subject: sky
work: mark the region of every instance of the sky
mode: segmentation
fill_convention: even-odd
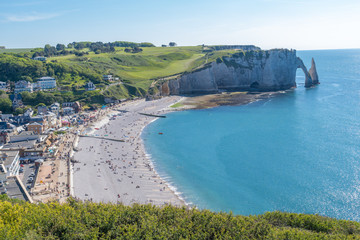
[[[55,45],[59,43],[65,44],[76,41],[99,41],[106,42],[119,41],[150,42],[158,46],[174,41],[180,46],[200,45],[253,44],[263,49],[280,48],[289,48],[301,50],[324,49],[360,48],[360,0],[354,0],[215,0],[87,0],[0,0],[0,45],[9,48],[23,48],[42,47],[46,44]]]

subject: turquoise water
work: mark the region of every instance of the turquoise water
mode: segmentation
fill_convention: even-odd
[[[303,88],[304,77],[300,70],[297,74],[298,88],[270,99],[243,106],[227,106],[204,110],[194,110],[170,113],[166,119],[160,119],[151,124],[144,130],[143,135],[147,151],[152,157],[155,167],[159,174],[180,192],[184,199],[200,208],[205,208],[217,211],[231,211],[237,214],[259,214],[269,211],[278,210],[302,213],[314,213],[344,219],[360,220],[360,50],[326,50],[322,51],[302,51],[297,53],[310,68],[311,56],[315,58],[321,83],[318,87],[310,89]]]

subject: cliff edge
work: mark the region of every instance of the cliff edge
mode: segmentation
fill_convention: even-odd
[[[296,71],[299,67],[304,71],[305,77],[305,87],[310,87],[320,82],[317,75],[314,58],[312,61],[312,65],[309,72],[301,59],[297,57],[295,50],[281,49],[273,49],[275,50],[245,51],[240,51],[230,56],[219,57],[214,61],[203,66],[189,73],[186,73],[177,78],[168,81],[159,86],[159,91],[161,95],[196,94],[217,93],[215,92],[244,90],[261,91],[273,91],[289,89],[296,86]]]

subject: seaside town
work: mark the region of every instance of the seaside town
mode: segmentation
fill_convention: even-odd
[[[152,114],[160,114],[169,110],[164,110],[181,99],[175,96],[148,102],[144,99],[136,99],[111,102],[98,109],[90,110],[84,110],[79,102],[65,102],[61,104],[56,102],[49,106],[39,105],[35,111],[30,107],[22,114],[17,115],[0,113],[0,171],[0,193],[12,198],[34,202],[40,202],[57,201],[63,204],[69,196],[79,199],[100,202],[121,202],[128,205],[135,203],[152,203],[158,205],[168,204],[183,205],[183,201],[170,189],[154,170],[146,154],[140,135],[144,127],[154,119],[162,116]],[[51,77],[43,77],[34,83],[23,81],[16,82],[13,92],[10,96],[14,110],[23,106],[20,92],[49,91],[57,87],[56,79]],[[10,92],[9,83],[0,82],[1,90]],[[85,86],[87,91],[95,90],[96,86],[89,81]],[[103,75],[104,79],[108,80],[114,78],[110,75]],[[93,155],[97,150],[99,155]]]
[[[66,198],[70,196],[70,185],[71,177],[70,175],[71,165],[74,160],[73,156],[75,148],[74,145],[77,141],[81,132],[91,124],[104,117],[110,111],[109,106],[104,105],[101,109],[84,111],[80,103],[76,102],[65,102],[61,104],[56,102],[49,106],[38,106],[36,116],[33,109],[29,108],[22,114],[17,115],[0,113],[0,193],[7,194],[10,198],[14,198],[24,200],[31,202],[46,202],[52,200],[63,202]],[[12,104],[14,110],[23,106],[20,92],[49,91],[56,88],[56,79],[48,76],[39,79],[34,84],[27,81],[19,81],[15,83],[15,88],[11,96]],[[0,82],[0,90],[7,92],[11,90],[8,82]],[[90,80],[85,86],[88,91],[95,90],[95,86]],[[113,78],[110,74],[102,76],[107,79]]]

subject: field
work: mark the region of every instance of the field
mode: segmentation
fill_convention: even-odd
[[[201,47],[171,47],[166,48],[156,47],[150,47],[142,48],[144,51],[137,53],[126,53],[123,48],[117,47],[115,53],[106,53],[96,54],[91,52],[87,55],[80,57],[74,55],[60,56],[48,58],[48,61],[56,61],[71,65],[76,64],[87,67],[91,66],[103,71],[104,74],[112,74],[126,80],[134,82],[159,78],[181,73],[190,70],[195,67],[195,62],[205,56]]]
[[[203,46],[190,46],[186,47],[141,47],[142,51],[138,52],[126,52],[124,47],[115,47],[115,51],[96,54],[88,48],[84,48],[79,51],[73,48],[66,49],[71,54],[48,57],[46,62],[37,61],[30,59],[36,51],[43,51],[43,48],[31,49],[4,49],[0,50],[0,81],[6,81],[15,82],[22,79],[33,82],[38,78],[44,76],[54,76],[57,80],[58,89],[53,95],[60,101],[81,101],[85,104],[95,101],[100,105],[103,101],[104,97],[111,97],[117,99],[121,99],[135,97],[144,97],[157,80],[177,76],[186,72],[190,72],[197,68],[215,60],[220,57],[233,54],[236,50],[204,51]],[[90,94],[85,92],[84,86],[89,80],[96,84],[98,90]],[[102,75],[112,75],[120,80],[113,83],[107,82],[102,79]],[[119,85],[120,82],[124,83]]]
[[[17,48],[15,49],[0,49],[0,53],[16,53],[14,54],[19,53],[30,53],[32,49],[33,48]]]

